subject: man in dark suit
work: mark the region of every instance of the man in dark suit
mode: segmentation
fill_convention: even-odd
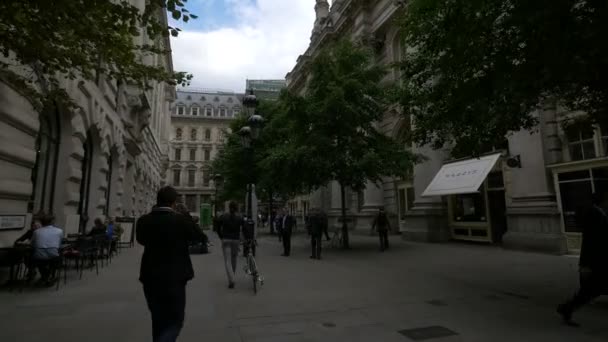
[[[321,254],[322,246],[321,241],[323,232],[327,229],[328,225],[328,221],[327,216],[321,209],[317,208],[313,208],[310,213],[309,218],[307,222],[307,229],[311,238],[311,243],[312,255],[309,257],[312,259],[316,259],[321,260]]]
[[[159,190],[157,197],[157,204],[151,212],[143,216],[137,221],[136,236],[139,243],[145,247],[141,262],[140,277],[146,299],[152,318],[153,342],[176,341],[183,325],[185,310],[186,295],[185,291],[186,283],[193,278],[194,274],[188,248],[191,241],[203,239],[201,231],[197,230],[192,220],[174,211],[178,194],[174,188],[168,186]]]
[[[291,249],[291,238],[294,227],[296,223],[294,217],[288,213],[286,209],[281,209],[281,214],[279,222],[280,230],[282,234],[282,240],[284,251],[282,256],[289,256]]]
[[[602,294],[606,294],[608,289],[608,197],[604,191],[593,193],[593,202],[592,206],[579,215],[579,221],[583,227],[582,242],[579,263],[579,273],[580,287],[577,293],[571,299],[564,303],[559,305],[557,310],[566,324],[577,326],[572,320],[572,314],[583,306]]]

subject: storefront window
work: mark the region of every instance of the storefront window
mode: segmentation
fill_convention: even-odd
[[[484,197],[484,189],[482,185],[479,191],[479,193],[456,195],[453,198],[454,203],[453,220],[457,222],[485,222],[487,221]]]
[[[570,160],[574,161],[595,158],[597,154],[595,150],[594,133],[592,129],[579,129],[574,127],[567,130],[567,136],[569,148],[570,156]]]

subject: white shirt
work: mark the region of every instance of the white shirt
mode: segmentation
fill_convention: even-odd
[[[34,251],[33,257],[36,259],[44,259],[42,260],[53,258],[59,256],[59,249],[64,235],[62,230],[52,225],[47,226],[36,229],[33,233],[32,244]]]

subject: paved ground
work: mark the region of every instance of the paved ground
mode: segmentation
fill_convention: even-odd
[[[462,244],[420,244],[406,243],[393,236],[391,252],[378,253],[376,239],[360,236],[353,238],[353,251],[329,250],[322,261],[310,260],[304,236],[295,237],[293,256],[289,258],[280,257],[279,243],[269,236],[261,239],[258,261],[267,281],[260,293],[254,297],[249,279],[240,272],[236,289],[228,291],[218,247],[214,247],[211,255],[193,255],[196,277],[188,288],[187,319],[180,341],[248,342],[337,341],[408,342],[413,340],[397,332],[402,330],[438,326],[454,331],[457,335],[428,340],[432,342],[471,341],[608,341],[608,302],[599,301],[582,312],[575,318],[584,325],[579,329],[563,326],[554,313],[555,303],[574,290],[576,283],[576,258],[506,251],[496,247]],[[88,272],[83,280],[71,280],[65,287],[16,293],[0,292],[0,341],[88,341],[150,341],[150,323],[141,288],[136,279],[141,248],[125,250],[100,276]]]

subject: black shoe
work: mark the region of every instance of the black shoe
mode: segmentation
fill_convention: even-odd
[[[556,311],[561,315],[564,324],[574,327],[579,327],[580,325],[572,320],[572,311],[568,310],[564,304],[559,304]]]
[[[314,256],[310,256],[310,259],[316,259],[316,257]]]
[[[231,282],[230,284],[229,282],[228,288],[230,289],[234,289],[235,285],[235,283]]]

